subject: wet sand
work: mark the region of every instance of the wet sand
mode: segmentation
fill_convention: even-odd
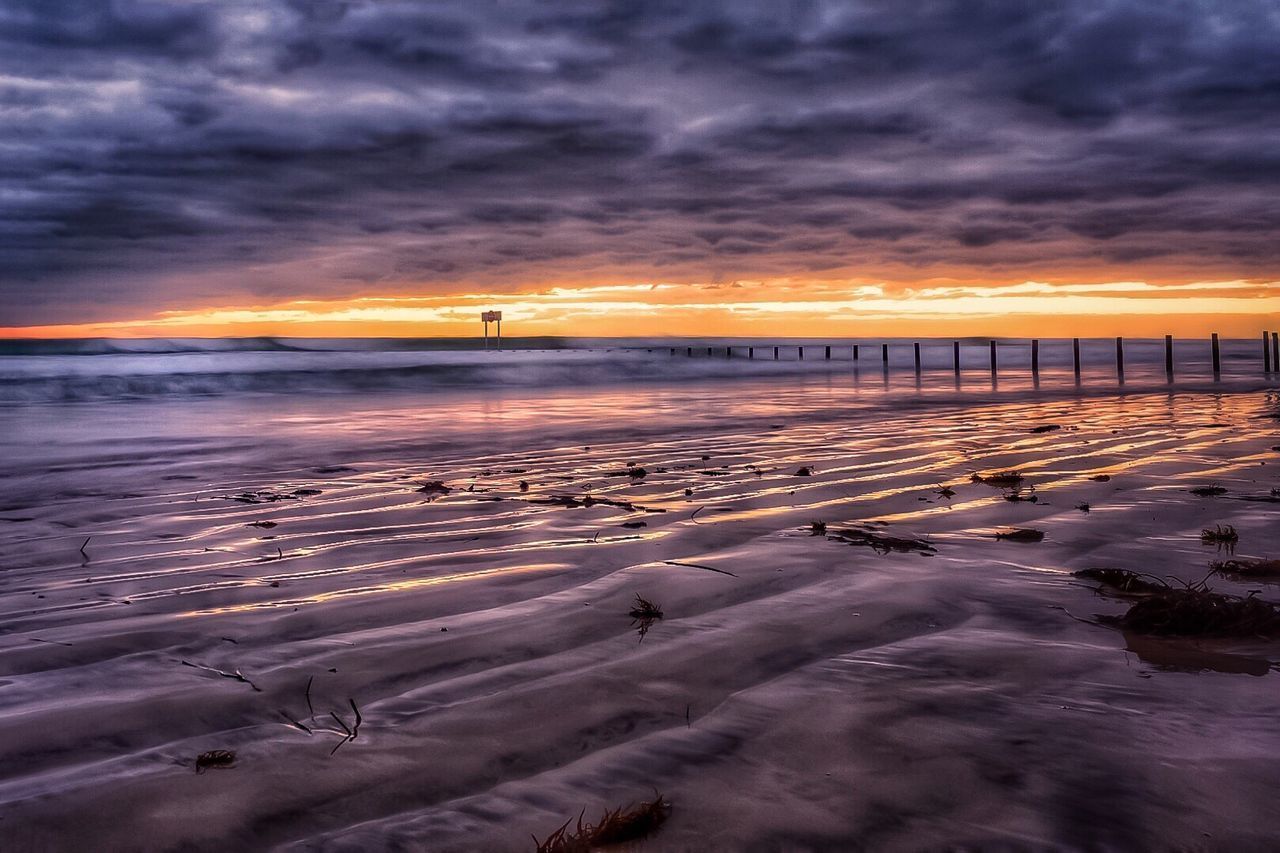
[[[5,850],[527,850],[568,818],[663,793],[674,809],[644,850],[1270,850],[1280,833],[1277,645],[1259,642],[1172,643],[1125,635],[1094,620],[1125,608],[1070,572],[1109,565],[1197,582],[1221,554],[1200,542],[1201,529],[1229,523],[1241,534],[1236,557],[1280,557],[1280,425],[1275,391],[1133,390],[1126,394],[1022,389],[861,394],[847,380],[763,381],[414,399],[150,403],[9,412],[0,522],[0,825]],[[848,528],[926,540],[936,554],[880,552],[829,535]],[[1017,469],[1038,500],[1014,502],[970,475]],[[1213,589],[1280,600],[1280,585],[1211,579]],[[628,612],[637,593],[663,608],[642,638]],[[236,751],[235,765],[196,773],[195,756],[216,748]],[[1011,527],[1044,531],[1037,544],[996,540]],[[1227,493],[1199,498],[1188,490],[1213,483]]]

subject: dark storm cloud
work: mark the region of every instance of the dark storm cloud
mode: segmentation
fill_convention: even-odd
[[[581,273],[713,280],[834,269],[984,270],[1027,275],[1093,263],[1175,262],[1221,276],[1273,274],[1280,255],[1280,11],[1272,0],[1089,0],[1031,3],[1014,0],[886,0],[663,2],[584,0],[417,2],[398,0],[0,0],[0,324],[66,321],[233,295],[320,296],[376,291],[380,281],[420,282],[424,290],[480,280],[498,288]]]

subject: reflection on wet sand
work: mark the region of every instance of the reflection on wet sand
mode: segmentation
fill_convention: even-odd
[[[951,375],[887,393],[847,378],[543,392],[538,396],[332,399],[288,406],[209,400],[201,413],[165,420],[165,404],[93,409],[93,428],[55,417],[12,459],[0,529],[0,668],[0,800],[6,833],[33,848],[131,849],[140,833],[165,848],[525,850],[585,806],[590,814],[662,793],[674,806],[650,849],[907,849],[954,844],[973,848],[1160,849],[1194,846],[1208,833],[1226,849],[1262,849],[1280,830],[1268,803],[1275,786],[1274,641],[1159,639],[1099,623],[1130,606],[1071,577],[1072,570],[1115,565],[1179,585],[1205,580],[1211,560],[1264,565],[1280,556],[1275,504],[1262,500],[1280,485],[1273,393],[1257,389],[1079,394],[1002,377],[998,392],[956,393]],[[1275,598],[1257,578],[1225,568],[1205,583],[1226,594]],[[196,755],[234,750],[234,765],[197,775]],[[1202,531],[1231,529],[1235,555],[1204,547]],[[360,734],[333,753],[333,737],[352,725],[358,707]],[[994,533],[1034,529],[1044,537],[1008,544]]]

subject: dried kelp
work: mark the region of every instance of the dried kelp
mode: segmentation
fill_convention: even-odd
[[[643,839],[658,829],[669,817],[671,806],[656,791],[654,800],[632,807],[620,807],[606,811],[596,824],[584,824],[582,820],[585,810],[578,816],[576,828],[570,832],[569,827],[572,817],[540,843],[535,835],[536,853],[587,853],[600,847]]]
[[[937,553],[936,549],[928,540],[900,537],[874,531],[849,528],[835,531],[832,535],[833,538],[851,545],[868,547],[880,554],[887,554],[891,552],[908,553],[915,553],[925,556],[931,556]]]

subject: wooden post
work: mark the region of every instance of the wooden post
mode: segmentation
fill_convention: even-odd
[[[775,346],[773,349],[774,360],[776,361],[779,360],[779,347]]]
[[[726,346],[726,359],[732,358],[732,349],[733,349],[731,345]]]
[[[1273,331],[1272,334],[1272,361],[1278,371],[1280,371],[1280,333]]]
[[[990,343],[990,371],[994,379],[997,374],[997,344],[993,339]]]
[[[917,341],[914,345],[914,351],[915,371],[918,377],[921,373],[922,366],[921,359],[921,352],[920,345]]]
[[[748,348],[748,356],[749,360],[754,360],[754,347],[752,346]]]
[[[882,344],[882,360],[885,367],[887,369],[889,361],[889,348],[887,344]]]
[[[1174,376],[1173,339],[1173,335],[1165,335],[1165,367],[1168,381],[1172,381]]]
[[[1031,358],[1032,373],[1038,375],[1039,369],[1039,339],[1032,339]]]
[[[804,360],[804,347],[799,345],[797,349],[798,353],[798,360]]]
[[[855,344],[853,347],[852,356],[854,361],[857,362],[859,359],[859,345]]]
[[[707,357],[711,357],[713,353],[713,348],[711,347],[707,347]]]
[[[1264,363],[1264,373],[1269,374],[1271,370],[1270,349],[1268,345],[1268,333],[1264,330],[1262,333],[1262,344]]]
[[[1217,333],[1211,334],[1211,351],[1213,372],[1215,381],[1220,380],[1221,368],[1221,363],[1219,337]]]
[[[687,350],[687,357],[692,357],[692,353],[693,351],[692,347],[688,347]]]
[[[675,356],[676,352],[676,348],[672,347],[671,349],[670,347],[670,354],[671,356]]]
[[[955,375],[959,376],[961,372],[960,349],[960,341],[953,341],[953,370]]]
[[[1079,383],[1081,376],[1080,338],[1073,338],[1073,356],[1074,374],[1076,382]]]
[[[1118,379],[1122,384],[1124,380],[1124,360],[1123,341],[1122,337],[1116,337],[1116,353],[1117,373]]]
[[[825,347],[825,359],[830,361],[831,357],[831,348],[829,345]]]

